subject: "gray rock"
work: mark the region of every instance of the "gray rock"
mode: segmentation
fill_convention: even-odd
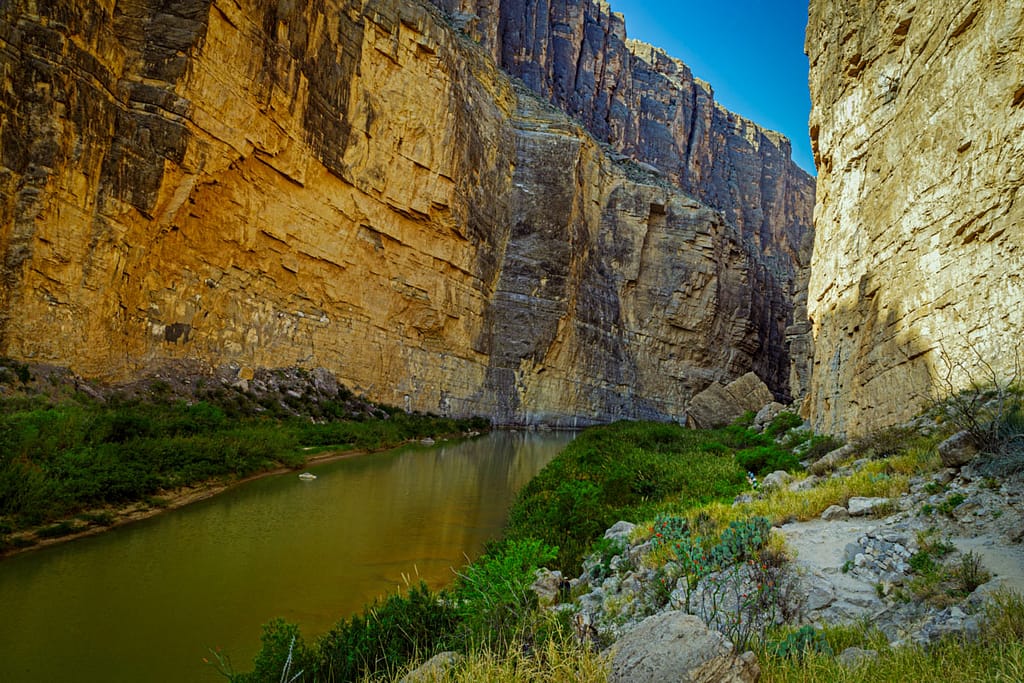
[[[557,601],[562,587],[565,582],[561,571],[551,571],[545,568],[541,568],[537,570],[537,577],[531,586],[531,590],[537,594],[540,605],[551,604]]]
[[[813,475],[822,475],[827,474],[836,468],[840,464],[851,457],[855,451],[854,446],[847,444],[828,453],[811,465],[808,469]]]
[[[802,585],[806,609],[810,612],[816,612],[825,608],[835,602],[837,596],[834,584],[819,572],[815,571],[804,578]]]
[[[849,519],[850,514],[846,508],[836,505],[832,505],[823,512],[820,519],[827,521],[844,521]]]
[[[966,431],[959,431],[938,445],[938,451],[944,467],[960,467],[970,462],[978,453],[978,449],[971,434]]]
[[[815,475],[811,475],[802,480],[796,481],[789,485],[789,490],[794,492],[805,491],[818,485],[822,480],[821,478]]]
[[[604,538],[609,539],[628,540],[628,538],[635,528],[635,524],[625,521],[619,521],[607,530],[604,535]]]
[[[777,470],[766,476],[763,480],[761,486],[766,490],[781,488],[787,485],[794,478],[788,472],[781,470]]]
[[[436,655],[401,679],[398,683],[430,683],[440,679],[463,660],[463,656],[455,652],[443,652]]]
[[[697,617],[676,611],[670,611],[649,617],[616,643],[608,683],[661,683],[668,681],[691,683],[754,683],[761,676],[756,657],[752,652],[736,655],[732,644],[721,634],[706,627]]]
[[[848,503],[848,509],[850,516],[855,517],[873,514],[891,505],[890,499],[877,497],[873,498],[863,497],[852,497]]]
[[[839,654],[837,658],[842,665],[849,668],[857,666],[864,662],[873,660],[878,657],[877,651],[864,649],[853,647],[848,647]]]
[[[786,410],[786,406],[778,402],[772,401],[760,409],[757,413],[754,420],[753,425],[756,431],[760,431],[769,424],[782,412]]]

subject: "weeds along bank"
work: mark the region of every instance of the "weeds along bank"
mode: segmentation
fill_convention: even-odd
[[[457,435],[489,427],[485,419],[459,420],[412,414],[358,400],[326,374],[291,370],[271,372],[248,388],[222,384],[214,378],[187,380],[189,392],[182,392],[182,376],[155,378],[113,391],[80,384],[61,370],[0,363],[0,377],[6,390],[0,402],[0,553],[109,526],[143,511],[165,507],[184,492],[224,485],[268,470],[301,468],[309,458],[326,451],[369,451],[393,447],[413,439]]]
[[[697,659],[696,666],[729,672],[738,680],[782,681],[1019,680],[1024,669],[1024,603],[1011,584],[998,585],[978,554],[955,547],[962,535],[993,534],[1019,552],[1024,483],[1007,449],[978,448],[1002,453],[950,467],[949,436],[963,424],[953,401],[910,424],[845,445],[814,435],[785,412],[759,432],[750,428],[752,414],[722,430],[695,431],[664,424],[624,423],[586,430],[518,495],[504,541],[492,544],[482,558],[458,571],[450,588],[434,593],[419,585],[383,599],[320,637],[306,641],[294,625],[279,620],[265,626],[262,650],[249,673],[236,674],[222,657],[212,661],[234,681],[301,680],[574,681],[637,680],[639,667],[660,671],[668,652],[692,642],[712,643],[713,661]],[[804,547],[828,545],[798,532],[847,533],[831,566],[822,568]],[[991,396],[977,403],[981,422],[1020,410],[998,411]],[[1004,419],[1003,444],[1011,443],[1012,418]],[[637,633],[659,648],[637,649]],[[1003,474],[983,474],[996,464]]]

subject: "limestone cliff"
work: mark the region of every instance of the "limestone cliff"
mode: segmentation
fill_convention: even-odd
[[[410,0],[312,0],[269,4],[252,0],[102,0],[94,2],[16,0],[0,8],[0,231],[4,284],[0,300],[0,354],[70,366],[82,374],[109,380],[129,378],[169,359],[187,358],[236,367],[241,382],[257,367],[325,366],[356,390],[378,401],[455,415],[484,412],[505,423],[595,421],[624,417],[680,417],[690,396],[715,380],[733,378],[753,368],[784,394],[788,370],[782,336],[790,317],[786,279],[744,222],[703,204],[626,158],[611,159],[584,129],[515,86],[484,51],[431,6]]]
[[[931,392],[987,379],[980,360],[990,364],[1003,380],[1015,372],[1024,325],[1024,2],[873,0],[858,3],[812,0],[806,45],[810,58],[813,108],[811,130],[819,174],[809,308],[815,339],[814,375],[808,408],[816,429],[853,434],[906,419]]]
[[[765,267],[754,275],[759,290],[777,293],[763,308],[764,323],[778,319],[796,322],[788,328],[770,325],[769,353],[759,355],[755,368],[780,393],[804,396],[809,376],[809,333],[803,312],[810,254],[814,179],[792,162],[790,140],[727,110],[716,102],[711,85],[694,77],[687,65],[654,47],[627,38],[625,18],[602,0],[432,0],[486,47],[498,64],[581,123],[596,138],[626,157],[639,161],[712,208],[719,210],[758,252]],[[793,299],[801,309],[794,317]]]

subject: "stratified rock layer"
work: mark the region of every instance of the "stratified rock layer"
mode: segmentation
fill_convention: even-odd
[[[777,393],[804,396],[810,367],[809,335],[804,308],[810,255],[814,180],[791,160],[790,140],[729,111],[716,102],[711,85],[696,78],[684,63],[649,45],[627,38],[625,18],[602,0],[430,0],[447,11],[492,53],[496,63],[581,123],[600,142],[609,144],[618,154],[638,162],[711,207],[722,212],[727,222],[737,227],[765,266],[754,274],[756,287],[767,294],[756,315],[761,316],[760,327],[770,333],[766,349],[755,361],[755,369]]]
[[[69,366],[88,376],[120,381],[177,357],[237,368],[242,381],[257,367],[324,366],[361,394],[386,403],[454,415],[487,414],[504,423],[580,424],[623,417],[682,418],[689,397],[710,384],[756,370],[782,395],[789,370],[781,337],[789,320],[787,291],[773,280],[775,268],[746,228],[628,160],[613,161],[581,127],[511,82],[476,43],[450,25],[436,8],[410,0],[313,0],[284,3],[184,0],[169,7],[151,0],[35,3],[21,0],[0,8],[0,231],[4,284],[0,298],[0,354]]]
[[[808,304],[815,340],[814,375],[808,408],[816,430],[854,434],[908,418],[928,395],[991,380],[986,363],[1002,381],[1018,371],[1024,309],[1024,2],[874,0],[860,3],[812,0],[807,38],[813,106],[811,129],[818,170],[816,237]]]

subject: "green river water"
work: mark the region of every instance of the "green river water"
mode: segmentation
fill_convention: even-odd
[[[336,461],[311,468],[318,478],[304,483],[293,473],[252,481],[211,499],[108,532],[0,561],[0,680],[6,683],[175,682],[224,680],[201,661],[211,647],[222,647],[239,670],[247,670],[259,644],[260,625],[278,615],[300,624],[308,640],[373,599],[403,585],[403,574],[438,587],[451,581],[452,571],[480,552],[485,541],[499,535],[515,493],[572,439],[572,435],[498,432],[474,440],[402,449]]]

